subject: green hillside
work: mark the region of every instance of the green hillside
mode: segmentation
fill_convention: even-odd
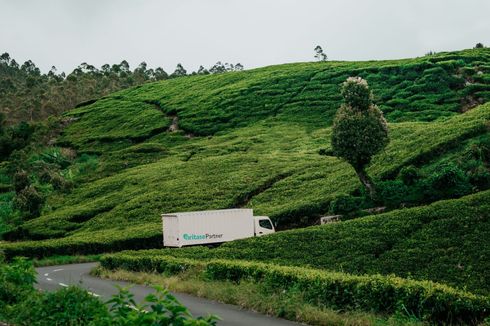
[[[388,61],[305,63],[283,65],[217,75],[184,77],[140,86],[113,94],[69,111],[62,119],[62,133],[44,146],[31,146],[9,162],[20,157],[32,183],[45,192],[47,198],[39,217],[33,216],[19,220],[4,233],[5,239],[25,241],[0,245],[8,255],[18,254],[44,256],[59,253],[82,253],[156,247],[161,244],[160,213],[165,212],[252,206],[257,213],[272,216],[280,229],[313,224],[320,215],[328,213],[331,201],[345,194],[359,195],[360,184],[351,168],[345,163],[330,155],[330,124],[340,101],[339,84],[349,76],[361,76],[369,82],[377,103],[389,120],[391,142],[384,152],[376,156],[369,170],[378,182],[397,179],[402,167],[414,166],[429,183],[445,161],[452,161],[463,174],[468,186],[463,191],[415,199],[411,206],[476,192],[489,188],[488,163],[490,104],[484,104],[490,100],[490,49],[475,49],[404,60]],[[9,188],[11,164],[3,164],[0,170],[4,193],[0,194],[0,214],[12,214],[13,189]],[[43,173],[47,168],[52,173],[45,178]],[[62,187],[67,181],[74,187]]]
[[[315,268],[357,274],[395,274],[402,277],[441,282],[477,293],[490,294],[490,286],[488,279],[490,244],[486,241],[490,236],[490,191],[485,191],[477,194],[454,200],[441,201],[428,206],[397,210],[383,214],[365,217],[345,222],[280,232],[269,236],[242,240],[224,244],[217,248],[195,247],[179,249],[159,249],[115,254],[115,267],[130,268],[134,270],[158,270],[158,257],[165,261],[168,257],[189,258],[200,262],[212,259],[235,259]],[[127,264],[123,260],[117,265],[117,257],[131,257],[132,261]]]

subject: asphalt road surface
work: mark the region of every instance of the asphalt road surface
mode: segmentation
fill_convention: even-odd
[[[145,296],[154,291],[152,288],[140,285],[135,285],[125,282],[106,280],[89,275],[90,270],[96,266],[96,263],[85,263],[83,264],[76,264],[53,266],[37,268],[37,288],[47,291],[51,291],[71,285],[78,285],[86,289],[93,295],[104,301],[110,299],[112,295],[117,293],[118,291],[115,285],[126,287],[130,285],[132,286],[130,290],[134,295],[135,302],[142,302]],[[286,320],[271,317],[250,311],[240,309],[239,307],[232,305],[224,304],[201,298],[179,293],[173,293],[181,303],[185,305],[195,317],[211,314],[217,315],[222,319],[217,325],[252,325],[256,326],[263,325],[300,325]]]

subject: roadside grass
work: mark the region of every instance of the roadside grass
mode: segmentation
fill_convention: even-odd
[[[40,259],[33,259],[32,262],[34,267],[39,267],[59,265],[73,264],[82,263],[95,262],[100,259],[101,255],[72,255],[74,256],[66,255],[59,255],[57,256],[53,256],[47,257]]]
[[[190,270],[172,276],[154,273],[131,272],[123,270],[112,271],[99,267],[92,271],[92,275],[113,280],[125,281],[145,285],[159,285],[163,286],[171,291],[189,294],[224,303],[236,305],[243,308],[273,316],[313,325],[344,325],[353,326],[382,325],[425,325],[412,317],[399,315],[385,316],[362,312],[348,311],[343,312],[313,305],[305,301],[302,293],[297,291],[289,292],[276,290],[264,285],[248,281],[238,283],[227,281],[216,281],[203,279],[197,270]]]

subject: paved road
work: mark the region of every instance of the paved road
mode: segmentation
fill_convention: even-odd
[[[113,281],[97,278],[89,275],[90,270],[96,266],[96,263],[86,263],[82,264],[77,264],[43,267],[37,269],[37,287],[40,289],[50,291],[71,285],[79,285],[87,290],[95,296],[100,297],[103,301],[107,300],[114,294],[118,292],[114,285],[127,286],[132,284],[125,282]],[[217,314],[222,320],[217,324],[222,325],[231,325],[235,326],[244,325],[268,325],[272,326],[279,325],[300,325],[283,319],[274,318],[257,313],[241,309],[236,306],[220,303],[184,294],[174,294],[178,299],[182,303],[188,308],[194,316],[204,316],[210,314]],[[154,289],[141,285],[133,285],[130,290],[135,296],[136,302],[141,302],[145,296],[152,292]]]

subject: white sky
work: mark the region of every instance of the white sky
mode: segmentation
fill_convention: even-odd
[[[438,51],[472,48],[478,41],[490,46],[490,0],[107,0],[0,0],[0,52],[7,52],[20,63],[28,59],[32,60],[45,72],[54,64],[59,70],[69,72],[83,61],[99,67],[105,63],[118,63],[125,58],[133,68],[143,60],[151,67],[162,66],[169,74],[180,61],[188,71],[195,70],[201,64],[208,68],[217,61],[237,63],[241,62],[247,68],[283,63],[313,60],[313,48],[318,44],[322,46],[331,60],[347,60],[392,59],[425,55],[429,50]]]

